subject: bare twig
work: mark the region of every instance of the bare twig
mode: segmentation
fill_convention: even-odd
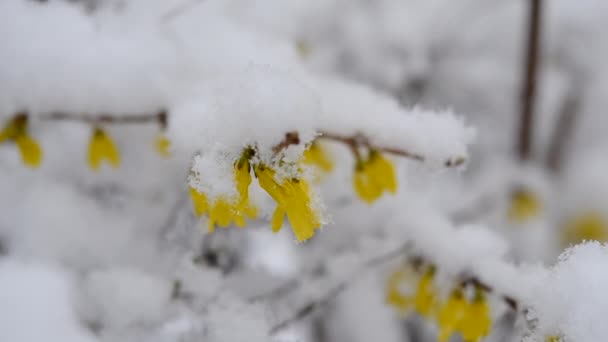
[[[63,112],[56,112],[41,116],[41,120],[52,121],[70,121],[83,122],[93,124],[133,124],[154,123],[158,123],[162,128],[166,128],[168,115],[166,111],[162,110],[157,113],[151,114],[142,114],[122,115],[118,116],[109,114],[89,115],[85,115]]]
[[[584,88],[582,81],[573,81],[563,102],[549,145],[547,153],[546,165],[548,169],[556,173],[560,171],[564,157],[566,147],[571,138],[572,133],[574,129],[576,118],[581,106],[581,99]]]
[[[522,85],[522,89],[520,106],[520,124],[518,132],[517,146],[518,156],[522,161],[530,159],[532,146],[532,137],[534,126],[534,116],[537,88],[541,46],[542,1],[543,0],[529,0],[528,30],[527,35],[525,55],[525,65]]]

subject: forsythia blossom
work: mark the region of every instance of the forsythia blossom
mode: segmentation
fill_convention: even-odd
[[[395,194],[397,190],[396,172],[393,164],[376,150],[370,150],[367,160],[357,156],[353,181],[353,185],[358,196],[363,200],[369,203],[373,203],[386,191]]]
[[[278,232],[282,225],[285,216],[286,216],[298,241],[304,241],[312,237],[316,229],[320,228],[321,224],[319,214],[315,211],[311,205],[311,194],[309,185],[304,179],[294,178],[285,179],[280,182],[276,179],[275,171],[266,165],[260,164],[255,167],[255,173],[260,186],[278,203],[273,215],[271,224],[273,231]]]
[[[567,245],[581,242],[587,240],[594,240],[604,242],[608,240],[608,227],[604,218],[600,212],[594,211],[590,211],[574,217],[566,224],[566,228],[564,232],[564,244]]]
[[[171,155],[171,143],[164,133],[159,133],[156,138],[155,143],[155,148],[158,153],[163,157],[170,157]]]
[[[509,220],[515,223],[523,223],[528,220],[539,215],[542,209],[541,203],[538,197],[533,192],[523,189],[521,189],[514,192],[511,197],[511,202],[508,211],[508,216]]]
[[[120,164],[120,155],[116,146],[109,135],[100,127],[94,127],[92,136],[88,148],[88,161],[90,168],[97,171],[100,167],[103,160],[107,161],[111,166],[117,168]]]
[[[313,142],[309,147],[303,154],[302,162],[306,164],[313,165],[322,171],[327,172],[332,171],[334,166],[332,161],[328,155],[325,149],[317,142]]]
[[[435,320],[438,326],[438,341],[443,342],[447,341],[456,333],[460,333],[465,342],[477,342],[488,335],[492,325],[489,305],[487,301],[485,291],[478,286],[473,286],[472,298],[468,300],[463,286],[459,284],[450,293],[446,301],[440,304],[439,292],[434,284],[434,280],[436,271],[434,266],[428,266],[417,279],[415,294],[403,293],[403,282],[410,282],[415,281],[417,277],[412,277],[413,272],[409,272],[405,269],[399,269],[390,276],[388,282],[386,299],[389,304],[395,307],[403,314],[409,313],[412,308],[422,317]]]
[[[19,150],[23,163],[30,167],[38,167],[42,160],[42,151],[39,145],[28,133],[28,119],[27,115],[21,114],[16,116],[6,124],[0,133],[0,143],[3,143],[7,141],[11,141],[15,143]]]
[[[467,303],[463,317],[459,324],[459,329],[465,342],[476,342],[489,335],[492,324],[490,314],[490,308],[485,295],[484,290],[478,287],[475,287],[475,292],[471,301]]]
[[[208,226],[208,231],[213,232],[216,225],[226,228],[233,222],[239,227],[245,227],[245,217],[253,218],[257,218],[257,209],[249,201],[249,197],[248,190],[252,180],[250,160],[253,154],[253,150],[247,148],[240,158],[234,165],[234,178],[238,194],[238,198],[228,198],[224,196],[220,196],[210,203],[205,194],[199,192],[190,186],[190,196],[193,204],[195,215],[200,216],[207,213],[209,217]]]

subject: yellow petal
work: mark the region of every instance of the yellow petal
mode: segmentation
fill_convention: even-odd
[[[476,342],[489,335],[492,325],[489,305],[481,289],[477,288],[473,300],[467,304],[462,320],[460,321],[459,328],[462,334],[463,339],[467,342]]]
[[[155,148],[159,155],[163,157],[170,157],[171,155],[171,144],[170,140],[163,134],[161,133],[156,137],[155,144]]]
[[[313,142],[305,152],[304,152],[302,161],[306,164],[315,166],[321,170],[327,172],[331,172],[334,166],[332,161],[323,147],[317,142]]]
[[[467,308],[467,304],[462,291],[460,288],[453,290],[445,304],[440,308],[438,316],[439,334],[439,341],[442,342],[448,341],[449,339],[457,329],[459,323],[462,319]]]
[[[101,145],[102,154],[106,160],[110,163],[110,165],[116,168],[120,165],[120,156],[118,150],[116,146],[110,137],[106,134],[102,144]]]
[[[284,220],[286,214],[284,209],[282,207],[278,206],[277,206],[272,216],[271,225],[272,230],[276,233],[279,232],[283,224]]]
[[[276,173],[270,168],[263,165],[258,165],[255,169],[256,177],[257,175],[259,185],[263,189],[280,205],[284,207],[286,203],[285,200],[286,195],[284,191],[274,178]]]
[[[526,221],[539,215],[542,209],[540,201],[534,193],[530,191],[526,190],[518,190],[512,194],[510,206],[508,212],[508,217],[510,221],[517,223],[522,223]]]
[[[22,160],[25,165],[35,168],[41,165],[42,158],[42,151],[39,145],[35,140],[30,137],[26,135],[19,135],[15,140],[21,154]]]
[[[110,137],[104,130],[95,126],[88,150],[88,160],[90,167],[94,170],[98,170],[103,160],[108,161],[111,166],[116,167],[120,166],[120,156],[116,146]]]
[[[211,208],[209,214],[209,219],[208,228],[210,232],[214,231],[215,225],[218,225],[223,228],[227,227],[231,224],[233,216],[233,212],[232,207],[229,201],[221,197],[216,199]]]
[[[287,180],[280,184],[273,178],[275,174],[273,170],[263,165],[258,165],[255,170],[260,186],[276,201],[278,206],[284,208],[289,222],[298,241],[305,241],[314,235],[314,230],[318,228],[320,220],[318,216],[311,207],[308,184],[303,180],[293,179]]]
[[[370,204],[376,201],[380,197],[382,192],[382,188],[378,186],[373,180],[373,176],[370,172],[371,170],[368,162],[358,161],[355,167],[353,182],[353,186],[358,196],[364,201]]]
[[[429,318],[433,312],[436,302],[436,291],[433,284],[435,270],[433,268],[428,269],[420,279],[417,289],[417,292],[415,298],[415,306],[416,310],[421,316]]]
[[[381,192],[388,191],[395,194],[397,190],[397,186],[396,173],[395,168],[392,162],[385,158],[383,155],[376,151],[372,151],[370,154],[370,160],[369,162],[371,170],[370,172],[372,175],[371,177],[373,181],[381,190]]]
[[[195,188],[191,187],[190,187],[189,191],[191,200],[192,201],[195,215],[198,217],[206,213],[209,209],[208,202],[206,197],[203,193],[199,193]]]

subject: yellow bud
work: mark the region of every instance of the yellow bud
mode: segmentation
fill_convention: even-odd
[[[89,144],[88,153],[88,159],[89,165],[93,170],[97,170],[100,168],[102,161],[106,161],[113,167],[118,167],[120,164],[120,156],[116,146],[109,135],[102,129],[98,127],[95,127]]]
[[[156,138],[155,143],[155,148],[158,154],[162,156],[163,157],[170,157],[171,155],[171,143],[169,139],[163,134],[159,133]]]

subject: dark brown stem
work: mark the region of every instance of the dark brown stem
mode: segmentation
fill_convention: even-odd
[[[389,147],[373,146],[364,136],[359,134],[352,136],[343,136],[327,132],[322,132],[319,138],[324,139],[340,142],[352,147],[365,147],[369,149],[373,149],[379,151],[400,156],[420,161],[424,161],[425,159],[422,155],[416,154],[405,150]]]
[[[151,114],[138,114],[114,116],[109,114],[89,115],[84,115],[62,112],[56,112],[41,116],[41,120],[70,121],[76,121],[94,124],[131,124],[154,123],[158,123],[163,128],[165,128],[167,124],[167,117],[168,115],[166,111],[162,110],[157,113]]]
[[[518,132],[518,144],[517,149],[519,159],[523,161],[531,159],[532,150],[532,143],[534,124],[534,116],[536,99],[541,46],[542,3],[542,0],[529,0],[529,6],[528,27],[525,54],[525,66],[523,78],[520,108],[520,124]]]

